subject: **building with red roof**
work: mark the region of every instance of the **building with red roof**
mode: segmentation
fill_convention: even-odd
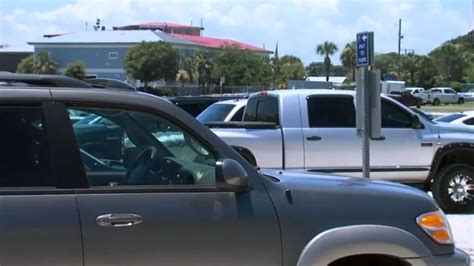
[[[113,27],[113,30],[105,30],[87,31],[71,33],[53,34],[45,34],[42,39],[28,42],[28,44],[33,45],[35,53],[43,51],[47,51],[58,65],[59,71],[62,72],[68,64],[80,60],[84,62],[86,66],[86,71],[89,76],[93,76],[107,78],[114,78],[122,80],[127,79],[123,64],[123,60],[129,49],[144,41],[163,41],[170,44],[177,50],[180,55],[187,56],[193,56],[197,50],[201,50],[216,51],[227,46],[234,46],[239,47],[244,50],[262,54],[270,54],[273,52],[256,46],[235,40],[224,38],[208,37],[202,36],[203,27],[199,27],[174,23],[162,22],[150,22],[138,24],[117,27]]]

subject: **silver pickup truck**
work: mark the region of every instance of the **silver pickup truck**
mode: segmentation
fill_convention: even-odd
[[[464,98],[462,94],[459,94],[454,90],[450,88],[436,87],[436,88],[429,89],[427,93],[426,102],[434,105],[454,103],[463,104],[464,102]]]
[[[361,140],[356,134],[355,121],[355,91],[323,90],[288,90],[261,92],[250,96],[244,114],[243,122],[231,123],[212,123],[206,124],[220,137],[229,144],[249,151],[249,157],[253,157],[259,167],[292,170],[304,172],[322,172],[355,176],[361,176],[362,171]],[[383,140],[371,141],[370,159],[371,163],[371,178],[387,180],[418,185],[427,190],[432,190],[435,199],[445,210],[462,212],[474,207],[474,130],[450,125],[443,125],[427,120],[395,101],[382,95],[382,130]]]

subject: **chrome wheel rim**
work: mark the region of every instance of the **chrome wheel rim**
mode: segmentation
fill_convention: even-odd
[[[474,185],[471,183],[472,179],[470,176],[463,174],[458,174],[452,178],[449,182],[448,187],[448,194],[452,201],[458,204],[465,205],[468,201],[473,199]]]

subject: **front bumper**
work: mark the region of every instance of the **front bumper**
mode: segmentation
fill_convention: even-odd
[[[416,266],[421,265],[433,266],[437,265],[444,266],[470,266],[470,256],[465,252],[461,250],[456,248],[454,254],[448,255],[436,255],[427,257],[412,259],[406,259],[406,261],[412,265]]]

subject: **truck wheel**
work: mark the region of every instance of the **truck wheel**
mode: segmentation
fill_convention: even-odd
[[[456,213],[466,212],[474,209],[474,168],[465,164],[454,164],[444,167],[433,180],[432,189],[433,196],[443,210],[447,212]]]
[[[433,105],[436,106],[440,104],[439,98],[438,100],[437,98],[433,100]]]
[[[459,98],[458,103],[459,104],[464,104],[464,99],[463,98]]]

